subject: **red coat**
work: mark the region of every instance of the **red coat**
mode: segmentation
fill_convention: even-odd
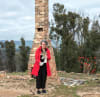
[[[36,50],[35,55],[35,61],[31,74],[37,76],[38,76],[38,74],[40,67],[39,62],[40,64],[40,57],[42,46],[41,46]],[[51,76],[51,72],[49,64],[49,60],[51,59],[50,50],[47,48],[46,47],[47,51],[46,49],[47,57],[47,65],[46,63],[47,71],[47,76]]]

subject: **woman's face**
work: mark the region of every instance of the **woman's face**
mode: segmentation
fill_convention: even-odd
[[[46,47],[46,43],[44,42],[42,42],[42,45],[41,45],[44,50]]]

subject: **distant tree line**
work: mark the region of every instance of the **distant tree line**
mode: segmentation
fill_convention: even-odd
[[[21,39],[21,45],[19,47],[19,51],[16,51],[16,46],[13,40],[9,41],[7,40],[3,43],[4,42],[0,42],[0,70],[4,70],[8,72],[19,72],[17,71],[23,72],[27,70],[28,62],[29,55],[30,49],[30,47],[25,45],[25,41],[23,37]]]
[[[80,56],[85,57],[93,57],[98,56],[100,59],[100,57],[97,52],[100,48],[100,26],[98,18],[91,21],[89,17],[85,17],[78,13],[70,11],[66,11],[66,10],[62,4],[57,3],[53,5],[53,19],[50,24],[50,38],[55,45],[54,52],[56,60],[57,68],[59,70],[63,70],[67,72],[80,72],[80,64],[78,61],[78,59]],[[5,43],[0,43],[0,70],[6,70],[9,72],[19,71],[23,71],[23,72],[27,70],[28,61],[30,48],[25,46],[25,41],[22,37],[21,40],[21,46],[19,47],[19,51],[16,51],[15,44],[13,40],[9,41],[5,41]],[[98,69],[99,71],[100,69],[100,65]],[[96,64],[99,65],[99,63]],[[100,56],[100,53],[99,54]]]
[[[50,24],[50,38],[53,42],[55,45],[54,50],[56,61],[58,71],[59,70],[64,70],[68,72],[78,72],[80,71],[78,59],[79,56],[90,57],[98,56],[96,54],[96,53],[100,47],[100,26],[99,21],[100,20],[96,19],[92,21],[91,21],[89,17],[85,17],[75,12],[69,11],[67,12],[63,5],[58,3],[57,3],[53,5],[53,19]]]

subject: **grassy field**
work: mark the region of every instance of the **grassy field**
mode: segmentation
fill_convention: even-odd
[[[83,84],[83,85],[71,87],[66,86],[62,84],[60,85],[55,86],[52,85],[53,88],[54,86],[54,91],[53,89],[52,92],[44,95],[45,94],[35,95],[22,95],[17,97],[81,97],[81,95],[90,93],[91,94],[96,93],[96,92],[100,93],[100,73],[96,74],[97,75],[92,75],[77,73],[71,72],[73,73],[60,72],[58,73],[59,77],[63,77],[77,79],[83,79],[87,81]],[[34,81],[35,84],[34,78],[33,80],[30,80],[29,83],[30,84],[32,85]],[[47,91],[48,93],[48,90]]]

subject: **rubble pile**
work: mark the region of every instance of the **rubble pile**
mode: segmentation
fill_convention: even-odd
[[[83,84],[87,81],[86,80],[82,79],[74,79],[70,78],[60,77],[60,79],[61,83],[65,85],[66,86],[78,86]]]

